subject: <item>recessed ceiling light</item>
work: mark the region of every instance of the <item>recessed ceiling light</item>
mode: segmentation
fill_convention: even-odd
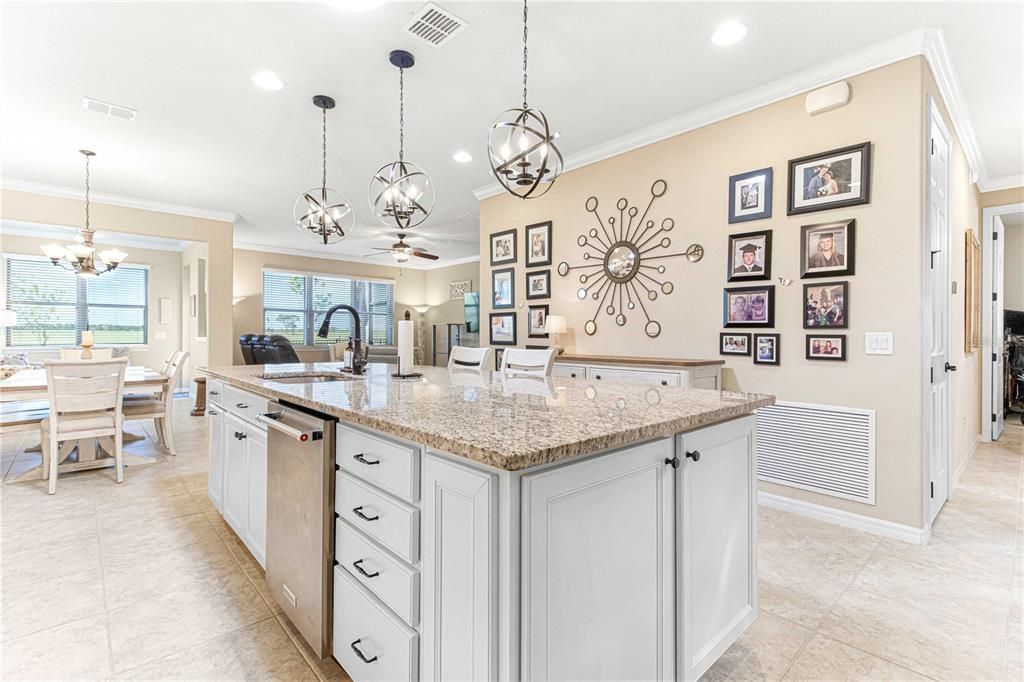
[[[259,87],[269,90],[278,91],[284,87],[283,81],[275,74],[271,71],[260,71],[252,76],[252,82]]]
[[[463,150],[459,150],[454,154],[452,158],[457,162],[462,163],[467,163],[472,161],[472,156],[467,151]]]
[[[746,25],[735,21],[730,20],[724,22],[719,25],[711,36],[711,40],[714,45],[721,46],[728,46],[739,42],[746,36],[748,29]]]
[[[351,12],[363,12],[375,9],[382,5],[387,0],[332,0],[330,4],[339,9]]]

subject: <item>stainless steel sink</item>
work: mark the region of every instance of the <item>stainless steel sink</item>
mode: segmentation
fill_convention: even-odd
[[[260,378],[278,383],[289,384],[307,384],[327,382],[350,381],[354,380],[356,376],[350,375],[326,375],[318,374],[316,375],[306,375],[278,377],[273,375],[264,375]]]

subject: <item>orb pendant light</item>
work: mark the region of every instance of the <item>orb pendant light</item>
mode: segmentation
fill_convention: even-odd
[[[434,202],[434,191],[432,182],[424,170],[404,159],[404,71],[412,67],[415,62],[413,55],[405,50],[393,50],[389,56],[390,63],[399,69],[400,96],[399,101],[399,151],[398,160],[383,166],[372,176],[368,189],[368,198],[370,206],[377,218],[385,225],[404,231],[422,224],[431,213]]]
[[[527,101],[527,64],[528,60],[527,37],[527,0],[523,1],[523,107],[511,108],[501,113],[495,121],[488,137],[488,156],[493,175],[507,192],[522,199],[536,198],[546,193],[562,171],[563,160],[560,152],[554,143],[558,136],[558,132],[552,132],[547,118],[540,109],[529,107]]]
[[[327,110],[335,108],[335,99],[325,95],[313,96],[313,104],[322,111],[322,186],[307,190],[298,197],[293,208],[293,214],[297,227],[304,233],[325,245],[333,244],[341,241],[351,232],[354,225],[354,212],[351,202],[341,193],[326,187],[327,171],[326,117]]]

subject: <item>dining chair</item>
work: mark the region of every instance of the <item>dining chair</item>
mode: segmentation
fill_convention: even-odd
[[[452,346],[449,356],[448,367],[450,369],[462,367],[467,368],[475,368],[482,369],[486,368],[489,364],[493,351],[490,347],[478,348],[456,346]]]
[[[553,349],[531,349],[507,348],[503,354],[500,369],[501,373],[514,373],[538,376],[550,376],[557,351]]]
[[[117,483],[123,482],[124,470],[122,439],[122,403],[127,357],[110,360],[43,361],[47,380],[49,416],[40,422],[43,457],[43,477],[49,479],[49,494],[55,494],[59,467],[60,441],[113,437]]]
[[[173,350],[168,352],[159,369],[160,373],[166,376],[168,373],[172,360],[179,351]],[[126,393],[124,397],[125,402],[150,399],[154,398],[154,393]]]
[[[163,373],[168,379],[157,396],[133,400],[124,404],[124,416],[126,421],[131,421],[152,419],[159,439],[172,455],[176,455],[173,439],[173,397],[182,369],[190,354],[184,351],[175,351],[170,363]]]
[[[77,347],[71,348],[60,348],[60,361],[72,361],[83,360],[82,355],[84,350]],[[113,348],[93,348],[91,361],[104,361],[113,359]]]

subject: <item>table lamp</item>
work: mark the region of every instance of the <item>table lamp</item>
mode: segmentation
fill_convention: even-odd
[[[565,317],[560,315],[548,315],[545,324],[545,332],[553,336],[553,347],[558,355],[564,352],[564,348],[558,345],[559,335],[567,332],[567,322]]]

